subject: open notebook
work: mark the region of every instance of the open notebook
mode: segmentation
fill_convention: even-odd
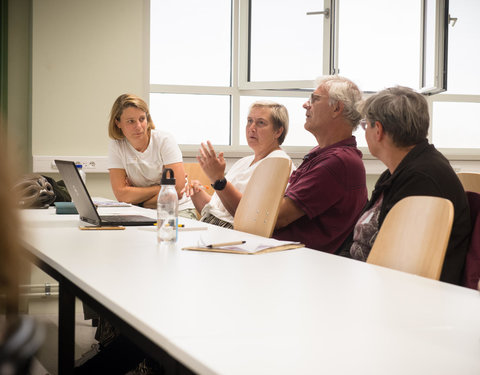
[[[184,247],[183,250],[188,250],[230,253],[252,255],[294,249],[304,247],[306,246],[298,242],[285,241],[281,241],[270,238],[251,236],[237,232],[232,231],[232,235],[226,236],[223,234],[220,236],[207,233],[201,235],[196,245]]]

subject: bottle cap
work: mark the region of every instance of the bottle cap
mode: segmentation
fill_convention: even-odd
[[[169,168],[165,168],[162,174],[161,185],[175,185],[175,181],[174,174],[173,170]],[[170,178],[167,178],[167,172],[170,172]]]
[[[81,164],[76,164],[77,169],[78,168],[82,168],[84,166]]]

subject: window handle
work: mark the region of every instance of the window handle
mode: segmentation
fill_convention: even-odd
[[[315,11],[307,12],[306,15],[315,15],[324,14],[326,19],[328,19],[330,14],[330,10],[331,9],[327,8],[323,11]]]
[[[454,27],[458,19],[457,17],[451,17],[449,13],[448,24],[452,23],[451,24],[451,26]]]

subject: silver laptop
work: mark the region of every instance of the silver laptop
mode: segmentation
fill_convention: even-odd
[[[148,217],[139,215],[104,215],[100,216],[76,167],[75,163],[71,161],[55,160],[55,163],[59,171],[78,212],[81,220],[99,226],[141,226],[154,225],[157,221]]]

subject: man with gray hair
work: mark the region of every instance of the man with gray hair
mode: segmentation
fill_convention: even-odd
[[[292,173],[285,195],[281,204],[274,237],[278,239],[303,242],[307,247],[330,253],[336,253],[347,238],[354,226],[367,201],[366,174],[362,159],[362,153],[358,150],[355,138],[352,134],[362,118],[356,107],[362,96],[357,86],[350,80],[337,76],[326,76],[317,80],[317,88],[303,106],[306,110],[306,121],[304,127],[316,138],[318,145],[307,154],[298,169]]]

